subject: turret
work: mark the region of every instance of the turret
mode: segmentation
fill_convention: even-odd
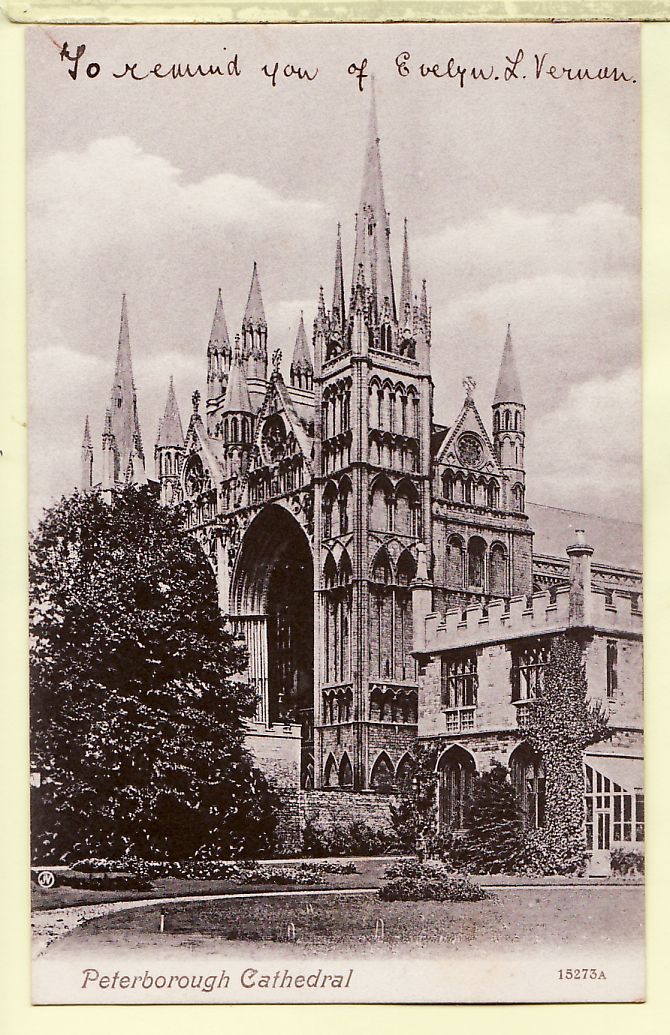
[[[242,325],[242,358],[245,364],[247,376],[254,379],[267,380],[267,325],[262,298],[257,266],[254,261],[251,283],[247,303]]]
[[[525,407],[513,349],[510,324],[508,324],[498,380],[492,405],[493,417],[493,439],[496,453],[505,478],[507,510],[525,513],[525,462],[524,458],[525,438]]]
[[[223,305],[221,289],[219,289],[207,352],[208,364],[207,386],[208,390],[208,400],[218,399],[225,391],[231,359],[231,348]]]
[[[173,378],[171,376],[169,384],[164,414],[160,422],[154,452],[156,477],[160,484],[161,502],[166,504],[174,501],[185,450],[185,441],[180,414],[174,388]]]
[[[305,330],[303,314],[301,310],[299,325],[290,370],[290,380],[293,387],[301,388],[312,391],[314,371],[310,354]]]
[[[225,458],[226,477],[239,476],[245,468],[252,445],[253,429],[253,410],[245,368],[242,357],[239,337],[236,337],[222,414],[222,428]]]
[[[81,451],[81,486],[82,490],[87,491],[91,489],[93,484],[93,451],[90,433],[89,418],[87,414],[85,421],[85,425]]]

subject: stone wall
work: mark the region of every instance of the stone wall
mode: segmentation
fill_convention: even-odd
[[[329,832],[348,827],[354,822],[362,822],[376,831],[391,833],[393,829],[391,821],[390,803],[396,800],[393,796],[374,792],[352,792],[326,789],[300,792],[300,811],[302,825],[308,820],[321,830]]]

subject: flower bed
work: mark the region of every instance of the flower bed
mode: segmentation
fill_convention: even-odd
[[[453,872],[441,862],[422,863],[411,861],[390,866],[386,872],[387,882],[379,891],[379,897],[384,901],[479,901],[491,897],[485,890],[464,876]]]

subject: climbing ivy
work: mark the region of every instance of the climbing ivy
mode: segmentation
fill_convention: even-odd
[[[557,873],[573,873],[583,870],[587,858],[583,821],[584,799],[583,751],[589,745],[611,737],[606,711],[599,702],[590,702],[587,695],[584,639],[576,633],[567,632],[553,637],[550,654],[550,663],[546,669],[543,695],[529,704],[521,724],[524,737],[528,745],[543,756],[546,785],[545,827],[527,833],[522,867],[528,872]]]

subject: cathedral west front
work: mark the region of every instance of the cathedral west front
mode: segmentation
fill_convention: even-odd
[[[124,299],[112,400],[104,427],[100,484],[103,489],[151,480],[165,505],[184,504],[188,529],[200,541],[216,573],[221,610],[249,651],[248,677],[257,691],[257,712],[248,740],[259,761],[282,787],[296,794],[338,789],[374,799],[412,783],[416,756],[423,662],[417,643],[428,612],[486,607],[562,587],[571,577],[565,547],[584,516],[526,502],[526,409],[511,327],[501,327],[498,382],[490,411],[479,410],[474,379],[465,376],[459,413],[436,414],[433,403],[431,310],[426,282],[416,277],[405,221],[400,275],[393,271],[376,110],[372,100],[350,274],[345,275],[341,230],[335,235],[331,291],[319,290],[313,323],[296,313],[297,335],[290,359],[275,347],[264,309],[260,268],[254,264],[245,312],[240,329],[228,330],[225,299],[218,293],[207,352],[207,397],[195,392],[185,434],[172,383],[154,450],[155,476],[147,475],[133,382],[128,315]],[[635,605],[640,589],[639,562],[628,531],[594,517],[593,585],[598,591],[627,593]],[[462,745],[477,732],[477,678],[472,679],[473,652],[461,651],[454,663],[463,667],[459,705],[436,707],[438,733]],[[93,487],[93,450],[87,425],[82,455],[84,488]],[[412,612],[418,587],[431,598],[419,617]]]

